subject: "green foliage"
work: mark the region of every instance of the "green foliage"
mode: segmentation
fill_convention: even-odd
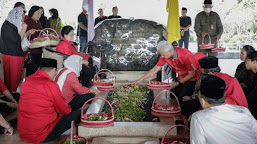
[[[85,144],[85,140],[81,138],[76,139],[74,140],[73,138],[72,143],[73,144]],[[68,139],[63,143],[66,144],[70,144],[70,139]]]
[[[114,109],[115,122],[116,121],[138,121],[143,121],[144,118],[146,114],[146,112],[141,108],[143,103],[146,103],[147,99],[146,98],[148,91],[147,87],[143,87],[134,85],[135,86],[125,88],[121,86],[116,89],[115,92],[112,93],[111,98],[111,103]]]

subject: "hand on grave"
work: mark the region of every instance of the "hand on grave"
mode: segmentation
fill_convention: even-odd
[[[140,78],[139,80],[133,82],[132,85],[139,85],[141,82]]]

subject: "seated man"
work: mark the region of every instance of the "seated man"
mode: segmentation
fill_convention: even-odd
[[[242,106],[248,108],[248,104],[246,98],[246,97],[239,83],[236,78],[230,76],[224,73],[221,73],[218,64],[218,58],[211,56],[207,57],[205,57],[199,60],[199,63],[202,69],[202,73],[204,74],[208,74],[217,76],[224,80],[226,84],[225,97],[225,103],[228,104],[237,105]],[[196,95],[194,95],[191,97],[187,96],[183,97],[183,101],[184,101],[181,106],[183,114],[188,117],[193,113],[198,110],[201,106]],[[199,85],[197,82],[196,86],[196,90]]]
[[[248,108],[248,105],[245,94],[244,93],[241,86],[236,78],[232,77],[227,74],[223,73],[220,72],[220,69],[218,65],[218,58],[217,58],[213,56],[208,56],[210,57],[206,57],[199,60],[199,63],[202,69],[202,73],[210,74],[219,77],[224,80],[226,84],[225,97],[225,103],[228,104],[237,105],[242,106]]]
[[[190,134],[191,144],[256,144],[257,140],[257,123],[256,121],[247,108],[228,104],[224,104],[225,96],[224,97],[226,87],[225,82],[220,78],[216,76],[212,75],[207,75],[205,74],[201,76],[200,89],[198,90],[198,94],[200,102],[204,110],[199,111],[193,114],[190,127]]]
[[[56,82],[52,81],[56,74],[57,62],[55,59],[42,58],[40,68],[37,72],[30,76],[26,78],[25,82],[22,83],[21,88],[21,93],[19,102],[18,113],[18,129],[21,139],[25,141],[30,143],[34,143],[47,142],[55,139],[59,136],[64,132],[70,128],[71,121],[74,120],[75,124],[78,124],[80,121],[80,110],[72,111],[69,105],[65,101]]]

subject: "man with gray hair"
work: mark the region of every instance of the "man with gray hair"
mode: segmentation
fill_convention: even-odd
[[[165,41],[162,41],[158,43],[157,49],[161,56],[158,62],[154,68],[153,68],[142,77],[134,83],[139,83],[145,79],[148,78],[159,71],[166,62],[175,72],[176,72],[178,76],[176,80],[172,83],[172,87],[171,88],[173,92],[177,95],[181,103],[181,101],[183,96],[188,95],[192,95],[194,91],[195,84],[201,72],[201,69],[197,60],[195,57],[189,50],[182,48],[174,46],[174,48],[169,42]]]
[[[257,123],[256,121],[247,108],[228,104],[224,104],[225,100],[225,93],[226,85],[224,81],[220,78],[216,76],[207,74],[203,74],[200,78],[200,88],[197,90],[199,99],[201,105],[204,110],[193,113],[190,126],[190,138],[191,144],[256,144],[257,140]]]

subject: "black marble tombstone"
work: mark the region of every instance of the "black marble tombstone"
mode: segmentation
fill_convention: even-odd
[[[98,24],[95,28],[95,36],[93,40],[93,52],[92,54],[98,57],[104,57],[107,65],[108,69],[116,71],[145,71],[149,70],[154,67],[158,60],[159,56],[156,48],[159,41],[165,40],[165,34],[166,28],[162,25],[152,21],[141,19],[134,19],[136,20],[128,19],[112,19],[110,20],[105,20]]]

